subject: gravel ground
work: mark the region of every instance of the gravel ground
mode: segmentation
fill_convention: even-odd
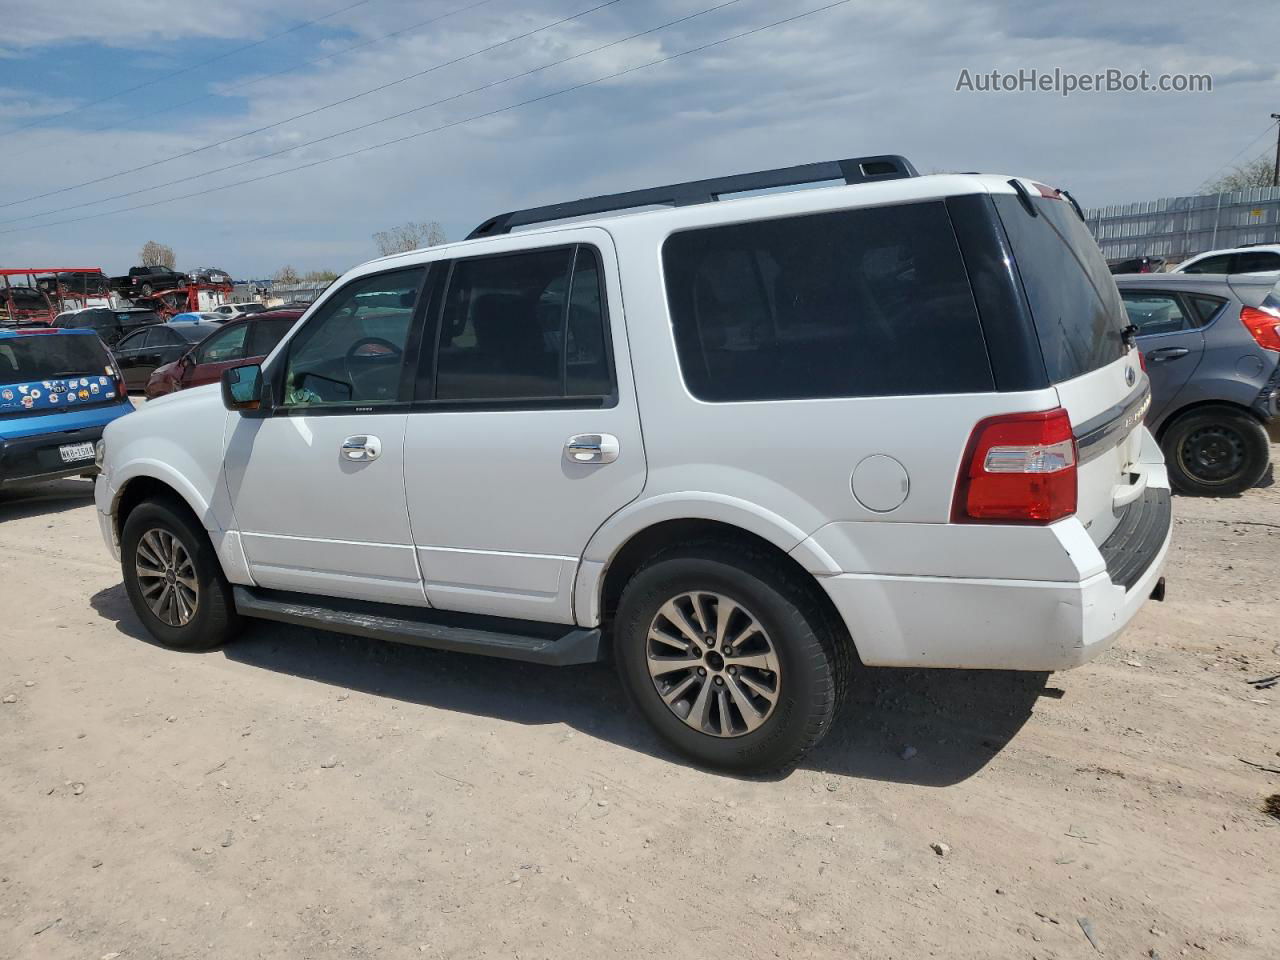
[[[1280,672],[1280,486],[1270,484],[1232,501],[1178,499],[1168,603],[1148,605],[1115,648],[1089,667],[1049,677],[994,673],[869,671],[833,734],[797,771],[773,780],[740,780],[693,769],[668,754],[627,709],[609,667],[552,670],[259,624],[225,652],[176,654],[147,643],[98,534],[87,482],[70,481],[6,496],[0,510],[0,956],[7,958],[671,957],[898,958],[1276,957],[1280,946],[1280,822],[1263,813],[1264,798],[1280,791],[1280,770],[1279,691],[1248,683]]]

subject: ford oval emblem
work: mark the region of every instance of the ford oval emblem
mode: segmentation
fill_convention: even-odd
[[[1136,374],[1133,368],[1126,366],[1125,371],[1125,376],[1126,384],[1131,387],[1135,385],[1136,381]]]

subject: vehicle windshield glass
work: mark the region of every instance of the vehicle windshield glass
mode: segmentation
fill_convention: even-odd
[[[1122,357],[1126,349],[1122,332],[1129,322],[1114,279],[1092,235],[1068,203],[1055,198],[1035,198],[1031,201],[1038,216],[1033,216],[1015,195],[1000,195],[993,198],[1005,227],[1031,310],[1049,379],[1056,385],[1105,366]]]
[[[6,337],[0,340],[0,383],[20,383],[76,375],[103,375],[111,366],[110,359],[97,337],[84,335],[32,334],[28,336]]]

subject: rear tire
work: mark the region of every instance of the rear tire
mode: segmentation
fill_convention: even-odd
[[[122,572],[126,590],[137,617],[159,644],[168,648],[193,651],[213,649],[233,638],[242,629],[242,618],[236,613],[231,590],[206,531],[199,527],[184,509],[166,500],[152,500],[139,505],[128,515],[121,537]]]
[[[1180,492],[1188,495],[1216,497],[1235,496],[1255,486],[1265,474],[1270,460],[1269,439],[1263,426],[1250,415],[1229,407],[1214,406],[1195,409],[1177,418],[1164,432],[1162,443],[1172,485]]]
[[[621,680],[631,702],[670,746],[699,764],[741,773],[763,773],[791,767],[821,740],[830,728],[850,676],[855,657],[846,630],[813,594],[813,586],[760,550],[707,544],[679,548],[660,554],[631,578],[621,595],[613,630],[613,652]]]

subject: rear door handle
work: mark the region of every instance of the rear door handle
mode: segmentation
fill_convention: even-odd
[[[620,444],[615,436],[607,434],[581,434],[569,438],[565,445],[565,457],[569,462],[585,464],[607,464],[617,460],[620,450]]]
[[[1147,354],[1147,359],[1153,362],[1161,362],[1182,357],[1187,355],[1191,352],[1188,348],[1176,347],[1156,349]]]
[[[357,435],[345,439],[342,445],[341,451],[344,458],[351,461],[362,462],[376,460],[381,454],[381,440],[375,436]]]

